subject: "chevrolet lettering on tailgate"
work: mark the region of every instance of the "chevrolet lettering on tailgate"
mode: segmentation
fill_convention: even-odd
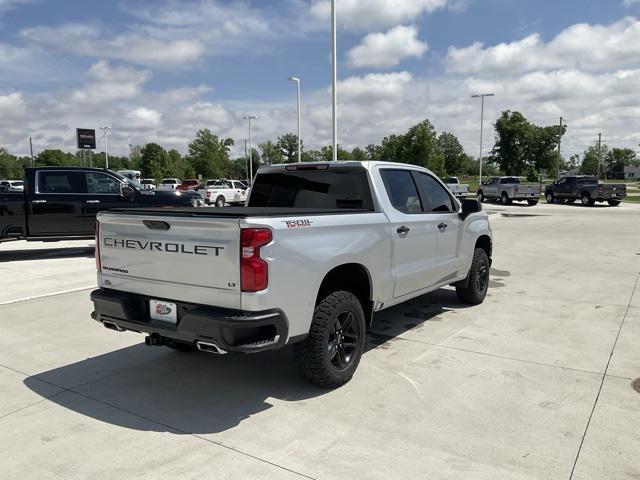
[[[199,245],[194,245],[190,247],[182,243],[177,243],[150,241],[143,241],[132,239],[121,239],[110,237],[104,237],[103,244],[105,248],[121,248],[134,250],[151,251],[171,253],[178,253],[194,255],[208,255],[212,254],[216,256],[220,256],[220,251],[225,249],[221,246]]]

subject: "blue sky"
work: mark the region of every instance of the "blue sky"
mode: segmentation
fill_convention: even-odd
[[[129,144],[155,141],[183,151],[197,129],[206,127],[241,144],[245,134],[242,114],[249,111],[261,116],[256,125],[257,143],[295,129],[294,88],[286,79],[291,73],[303,79],[303,137],[310,148],[329,142],[330,39],[326,0],[197,0],[176,0],[103,2],[68,0],[0,0],[0,144],[17,153],[25,153],[25,137],[34,136],[38,148],[73,148],[74,128],[113,125],[113,148],[125,154]],[[487,107],[487,124],[504,109],[517,109],[541,124],[553,123],[563,114],[570,126],[566,141],[567,154],[583,150],[601,130],[611,144],[635,147],[640,143],[640,95],[633,86],[640,78],[640,4],[638,0],[578,1],[518,0],[338,0],[340,104],[340,142],[348,147],[380,141],[387,134],[400,132],[426,117],[440,130],[449,130],[459,136],[468,152],[475,154],[479,124],[476,104],[467,97],[476,90],[490,89],[497,94]]]

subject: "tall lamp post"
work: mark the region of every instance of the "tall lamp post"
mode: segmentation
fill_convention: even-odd
[[[301,162],[301,102],[300,83],[300,79],[292,76],[287,79],[296,83],[297,91],[297,129],[298,151],[298,162]]]
[[[470,97],[475,98],[481,98],[481,114],[480,137],[480,143],[479,166],[479,183],[482,184],[482,169],[483,163],[482,159],[483,145],[483,128],[484,106],[484,101],[485,97],[492,97],[496,95],[492,93],[484,93],[482,94],[475,94]]]
[[[108,126],[104,126],[99,128],[103,130],[105,149],[105,169],[109,169],[108,152],[108,131],[112,128]]]
[[[332,160],[337,162],[337,84],[337,56],[336,33],[336,15],[335,0],[331,0],[331,15],[332,37],[332,129],[333,133],[332,146]]]
[[[255,115],[246,115],[242,118],[248,120],[248,126],[249,134],[248,138],[249,142],[249,171],[250,177],[249,182],[250,186],[252,185],[253,177],[252,149],[251,128],[251,120],[259,118]]]

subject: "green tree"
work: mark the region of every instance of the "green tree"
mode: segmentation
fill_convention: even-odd
[[[281,149],[277,144],[270,140],[258,145],[262,153],[261,157],[263,162],[268,165],[275,164],[284,163],[284,157],[283,153]]]
[[[606,153],[605,160],[607,168],[607,175],[611,178],[624,178],[624,167],[633,165],[637,162],[635,153],[632,149],[626,148],[613,148]]]
[[[369,144],[365,149],[366,151],[367,159],[373,161],[378,161],[383,160],[383,150],[382,146],[374,144]]]
[[[428,119],[424,121],[410,128],[408,132],[400,138],[401,151],[400,156],[400,162],[426,167],[441,177],[445,174],[444,157],[438,147],[436,130]]]
[[[284,135],[279,137],[277,141],[277,146],[281,151],[284,158],[284,162],[289,163],[293,163],[298,161],[298,139],[297,135],[290,133]]]
[[[153,178],[157,180],[173,174],[168,167],[169,164],[168,155],[164,148],[155,143],[148,143],[141,149],[139,163],[139,168],[141,171],[143,177]]]
[[[45,149],[38,154],[36,158],[36,164],[43,166],[69,166],[78,165],[76,157],[73,154],[56,149]]]
[[[357,147],[352,150],[351,154],[351,158],[354,160],[361,161],[367,161],[368,159],[367,151],[359,147]]]
[[[495,123],[496,141],[489,161],[498,165],[501,171],[508,175],[521,175],[525,172],[527,164],[527,158],[526,151],[528,143],[532,130],[532,126],[520,112],[515,112],[505,111]]]
[[[584,152],[581,167],[581,173],[587,175],[593,175],[600,176],[604,171],[605,166],[604,161],[608,154],[609,149],[606,144],[603,144],[600,150],[597,146],[591,146]]]
[[[204,179],[211,178],[221,178],[229,166],[229,148],[235,144],[231,138],[221,139],[208,129],[203,129],[197,132],[196,137],[188,146],[188,160],[192,173],[195,175],[202,174]]]
[[[320,151],[320,161],[331,161],[333,158],[333,146],[323,146]],[[344,149],[338,144],[337,156],[337,160],[352,160],[351,152]]]
[[[5,148],[0,147],[0,179],[19,179],[23,178],[24,174],[23,170],[26,165],[23,160],[7,152]]]
[[[452,175],[459,175],[465,173],[469,169],[470,163],[474,160],[466,154],[458,139],[454,134],[447,132],[442,132],[437,139],[437,145],[444,158],[444,168],[447,174]]]
[[[322,152],[318,150],[303,150],[301,157],[302,157],[302,162],[317,162],[324,161],[324,158]]]

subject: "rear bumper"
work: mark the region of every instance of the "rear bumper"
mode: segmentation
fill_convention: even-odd
[[[178,320],[176,325],[149,319],[149,301],[152,297],[106,289],[99,289],[92,292],[90,297],[94,305],[94,311],[91,315],[93,319],[101,323],[107,322],[111,327],[157,335],[163,338],[189,343],[202,342],[214,343],[226,351],[248,353],[257,352],[279,348],[286,343],[288,335],[288,323],[284,313],[279,310],[270,310],[258,312],[249,312],[180,302],[166,299],[177,304]]]

